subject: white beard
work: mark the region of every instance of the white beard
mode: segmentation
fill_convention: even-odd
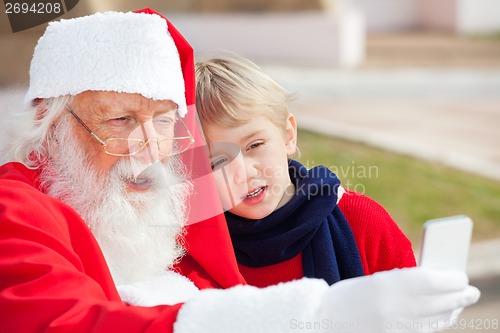
[[[123,157],[113,167],[107,175],[97,174],[75,138],[69,123],[63,119],[58,125],[53,139],[57,146],[58,154],[52,158],[44,168],[41,175],[42,184],[48,194],[61,200],[76,210],[89,226],[101,247],[116,284],[122,284],[145,280],[168,268],[182,256],[183,250],[179,243],[186,214],[186,199],[191,189],[190,185],[172,170],[183,170],[182,164],[170,158],[168,167],[157,161],[140,176],[153,181],[153,185],[147,192],[135,193],[127,193],[124,179],[133,179],[138,174],[133,171],[140,169],[144,170],[146,166],[137,164],[129,158]]]

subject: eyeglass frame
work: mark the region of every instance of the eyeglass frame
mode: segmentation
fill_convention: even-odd
[[[65,107],[68,111],[82,126],[85,129],[101,144],[105,153],[111,156],[123,157],[132,156],[138,153],[143,150],[152,139],[156,139],[156,142],[159,148],[159,142],[162,141],[158,138],[148,138],[147,140],[130,138],[110,138],[103,140],[96,135],[83,121],[73,110],[70,106],[66,105]],[[111,153],[106,150],[107,142],[111,140],[120,140],[135,141],[141,143],[140,149],[132,153],[125,154]],[[164,154],[160,152],[160,149],[158,150],[161,155],[166,156],[174,156],[183,152],[187,150],[195,141],[193,136],[181,118],[175,110],[176,116],[184,128],[187,132],[189,136],[177,137],[174,136],[171,140],[172,142],[176,139],[184,139],[189,138],[190,141],[186,149],[172,154]]]

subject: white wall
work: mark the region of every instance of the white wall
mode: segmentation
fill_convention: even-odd
[[[367,31],[370,32],[381,32],[413,29],[417,25],[418,21],[417,0],[343,0],[351,3],[359,8],[365,15]]]
[[[500,0],[336,0],[339,1],[350,2],[358,6],[365,13],[366,25],[368,33],[399,31],[416,29],[431,30],[443,30],[466,34],[490,34],[500,32]]]
[[[461,33],[470,34],[497,33],[500,32],[500,0],[456,0],[458,3],[457,32]]]
[[[361,15],[355,12],[344,13],[340,15],[334,15],[318,12],[316,13],[282,14],[177,14],[168,16],[173,24],[180,30],[196,51],[197,54],[224,49],[232,51],[257,61],[284,62],[300,64],[310,64],[331,65],[345,67],[353,67],[363,62],[365,54],[365,36],[364,21]]]

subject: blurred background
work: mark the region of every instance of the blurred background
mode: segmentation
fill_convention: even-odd
[[[412,241],[418,254],[422,225],[428,219],[461,214],[469,215],[475,223],[468,268],[471,280],[482,289],[483,296],[477,305],[465,311],[461,318],[470,326],[456,329],[462,332],[488,329],[487,324],[500,319],[500,112],[500,0],[209,0],[162,1],[158,0],[81,0],[77,6],[63,17],[68,18],[105,10],[124,11],[150,7],[166,15],[194,47],[197,58],[229,49],[253,60],[295,96],[290,109],[296,115],[299,127],[300,160],[308,167],[322,163],[335,171],[346,187],[369,195],[384,205]],[[15,33],[11,29],[6,15],[2,14],[0,25],[0,107],[15,107],[26,89],[30,61],[35,44],[47,25]]]

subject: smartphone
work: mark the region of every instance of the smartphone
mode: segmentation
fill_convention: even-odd
[[[419,266],[440,269],[466,270],[469,248],[472,234],[473,224],[472,220],[468,216],[462,215],[454,216],[430,220],[425,223],[423,227],[423,235],[420,249]]]

